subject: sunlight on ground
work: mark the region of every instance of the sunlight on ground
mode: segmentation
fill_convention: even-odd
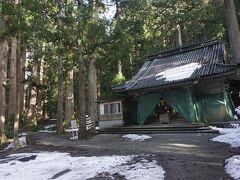
[[[189,148],[195,148],[200,147],[192,144],[184,144],[180,143],[182,144],[178,143],[170,143],[165,145],[178,147]]]

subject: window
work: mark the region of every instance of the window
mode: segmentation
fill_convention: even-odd
[[[110,106],[110,113],[113,114],[120,114],[121,112],[121,103],[119,102],[115,103],[111,103]]]
[[[100,104],[100,115],[104,115],[104,104]]]
[[[108,104],[104,104],[104,114],[109,114]]]
[[[100,108],[99,109],[100,111],[100,115],[116,114],[121,114],[121,102],[111,102],[113,103],[108,103],[100,104]]]
[[[117,112],[117,104],[116,103],[112,103],[111,105],[110,103],[110,113],[112,114],[116,114]]]
[[[121,113],[121,103],[117,103],[118,105],[118,113]]]

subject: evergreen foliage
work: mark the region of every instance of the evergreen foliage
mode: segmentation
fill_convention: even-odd
[[[142,65],[145,57],[163,50],[177,46],[177,27],[181,27],[182,40],[184,44],[220,37],[228,44],[227,26],[224,0],[140,0],[64,0],[60,6],[58,0],[20,0],[18,4],[14,4],[7,1],[0,1],[0,11],[1,23],[5,22],[7,28],[1,29],[0,34],[0,40],[17,36],[21,48],[27,45],[27,62],[28,66],[24,69],[26,74],[22,82],[25,86],[26,108],[28,108],[32,89],[35,88],[37,93],[35,108],[36,114],[40,114],[40,119],[55,118],[57,113],[58,89],[58,55],[62,54],[62,62],[63,70],[62,79],[63,91],[66,91],[68,71],[69,67],[73,67],[74,77],[73,87],[75,104],[74,110],[76,114],[79,93],[78,84],[83,82],[79,82],[77,77],[78,71],[79,41],[81,41],[83,48],[84,70],[86,90],[87,90],[89,65],[93,56],[96,56],[96,62],[98,93],[98,99],[111,99],[116,97],[111,90],[112,86],[120,84],[129,79],[135,74]],[[111,18],[104,16],[109,8],[114,9],[114,6],[116,10]],[[239,23],[240,21],[240,2],[235,0],[236,7]],[[26,116],[26,109],[20,113]],[[119,70],[118,63],[121,62],[121,69]],[[58,47],[60,42],[62,42],[62,48]],[[37,71],[35,78],[33,71]],[[62,23],[62,26],[59,25],[59,19]],[[60,15],[60,9],[63,9]]]

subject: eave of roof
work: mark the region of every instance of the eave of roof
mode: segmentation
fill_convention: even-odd
[[[128,94],[132,94],[144,92],[148,93],[151,92],[159,92],[165,90],[179,88],[190,88],[197,84],[199,82],[197,81],[203,80],[212,79],[216,80],[216,78],[227,77],[225,78],[231,77],[231,76],[236,74],[236,75],[240,73],[240,68],[237,70],[220,74],[211,75],[199,78],[199,79],[192,80],[188,80],[180,82],[177,82],[169,84],[157,86],[155,86],[144,88],[131,90],[121,91],[122,90],[118,91],[116,89],[116,92],[121,93]],[[239,74],[238,76],[240,77]]]

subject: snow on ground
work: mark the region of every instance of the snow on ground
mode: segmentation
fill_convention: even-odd
[[[224,128],[210,127],[215,130],[218,130],[222,135],[216,137],[211,140],[216,141],[226,143],[231,145],[231,147],[240,147],[240,128],[239,124],[232,124],[230,125],[234,128]],[[232,177],[237,180],[240,180],[240,155],[236,155],[226,160],[225,171]]]
[[[19,142],[22,148],[23,147],[27,146],[26,140],[26,136],[21,136],[23,137],[19,137]],[[6,150],[11,149],[15,147],[14,144],[14,140],[12,139],[8,139],[8,141],[10,144],[5,148],[3,149]]]
[[[195,72],[195,70],[199,69],[201,66],[201,64],[197,63],[191,63],[189,64],[188,64],[180,66],[166,70],[160,73],[156,74],[157,80],[165,79],[165,81],[172,81],[179,80],[183,79],[188,78]]]
[[[240,179],[240,155],[235,155],[237,156],[234,156],[230,158],[225,161],[227,164],[225,165],[225,169],[228,174],[235,179],[238,180]]]
[[[231,123],[231,125],[230,123],[231,127],[236,128],[240,128],[240,124]]]
[[[54,124],[50,125],[44,126],[44,129],[51,129],[56,127],[56,124]]]
[[[148,139],[151,139],[152,137],[147,135],[143,135],[131,134],[126,134],[128,135],[123,135],[122,137],[128,140],[133,141],[144,141]]]
[[[58,131],[54,130],[40,130],[37,132],[48,133],[56,133]]]
[[[238,106],[235,110],[238,115],[240,115],[240,106]]]
[[[223,135],[221,135],[216,137],[212,139],[214,141],[226,143],[231,145],[231,147],[240,147],[240,129],[239,125],[235,124],[233,124],[231,125],[237,127],[235,128],[219,128],[210,126],[212,129],[217,130]]]
[[[225,134],[236,133],[240,133],[240,128],[239,124],[231,124],[231,127],[233,128],[219,128],[212,126],[209,127],[212,128],[213,130],[217,130],[221,133],[219,134]]]
[[[107,177],[113,179],[113,176],[117,174],[123,176],[127,179],[132,180],[138,179],[151,180],[159,180],[164,179],[164,174],[165,172],[161,166],[157,165],[156,159],[155,161],[153,157],[147,155],[137,156],[133,155],[129,156],[113,156],[71,157],[68,153],[52,152],[42,152],[38,153],[31,153],[13,154],[7,157],[8,160],[6,164],[6,159],[0,160],[0,169],[4,169],[4,171],[0,171],[0,179],[10,180],[21,179],[29,180],[36,179],[34,180],[43,179],[54,179],[54,178],[62,180],[75,179],[86,179],[96,177]],[[30,161],[26,161],[27,158]]]
[[[56,124],[52,124],[54,125],[50,125],[44,126],[43,130],[39,130],[38,132],[49,133],[57,133],[55,132],[57,131],[52,129],[56,128]]]

